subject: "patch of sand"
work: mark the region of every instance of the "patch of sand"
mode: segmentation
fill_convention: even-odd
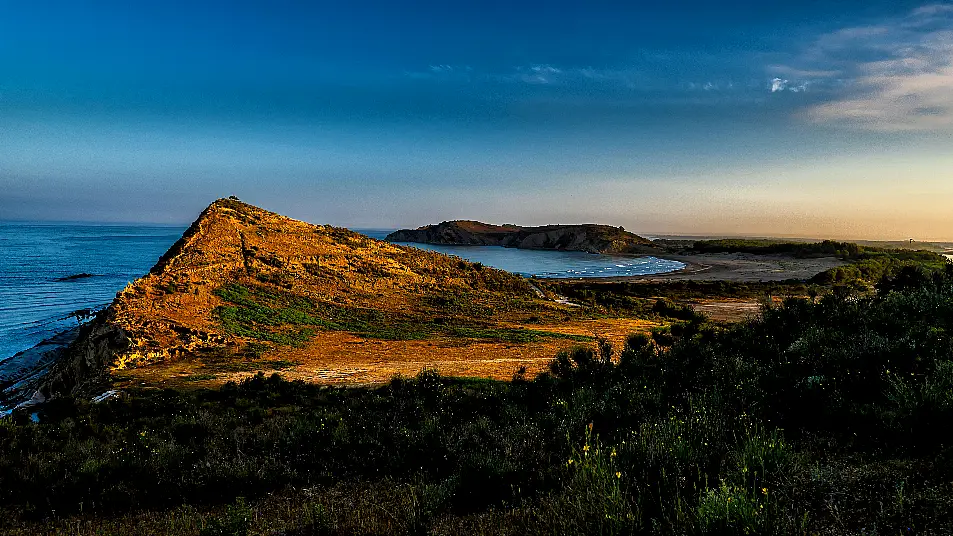
[[[798,258],[782,255],[760,255],[744,253],[712,253],[680,256],[676,255],[664,255],[664,259],[675,260],[687,264],[684,269],[668,273],[602,279],[608,281],[636,280],[654,282],[694,280],[699,281],[726,281],[743,282],[801,280],[806,280],[828,269],[845,265],[844,261],[833,257],[811,258]]]

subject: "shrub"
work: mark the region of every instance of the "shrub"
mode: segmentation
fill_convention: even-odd
[[[200,536],[246,536],[249,532],[253,512],[246,503],[244,498],[239,497],[234,504],[227,506],[223,514],[217,517],[212,518],[204,528],[200,531]]]

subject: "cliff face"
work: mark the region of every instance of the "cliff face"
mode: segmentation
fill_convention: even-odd
[[[470,292],[489,302],[520,299],[528,303],[538,299],[529,284],[518,276],[468,263],[459,259],[390,244],[343,229],[300,222],[232,199],[220,199],[209,206],[147,275],[120,291],[111,305],[83,328],[39,386],[45,395],[95,393],[107,382],[110,372],[196,357],[233,353],[251,345],[258,355],[272,351],[280,358],[288,348],[301,346],[323,330],[360,331],[384,330],[395,318],[410,325],[417,319],[411,313],[444,304],[445,297]],[[459,311],[460,305],[448,302],[447,311]],[[428,310],[430,320],[437,315]]]
[[[553,225],[534,227],[524,227],[512,225],[497,226],[473,221],[449,221],[412,230],[399,230],[385,237],[388,241],[454,245],[471,245],[498,246],[531,249],[577,251],[612,254],[652,254],[660,251],[651,241],[617,227],[593,224],[569,225]]]
[[[102,392],[108,384],[108,366],[115,356],[127,350],[131,343],[125,330],[114,322],[114,309],[107,309],[80,329],[80,333],[74,342],[65,348],[55,351],[56,362],[45,376],[36,379],[36,385],[44,400],[60,394],[80,394],[88,396]]]

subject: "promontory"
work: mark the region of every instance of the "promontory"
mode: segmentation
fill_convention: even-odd
[[[386,237],[387,241],[451,245],[499,246],[524,249],[577,251],[612,254],[648,254],[657,253],[661,250],[649,240],[619,227],[595,224],[551,225],[528,227],[508,224],[496,225],[466,220],[454,220],[412,229],[404,229],[393,232]]]
[[[7,383],[18,385],[9,399],[46,399],[65,394],[90,395],[142,385],[166,387],[222,384],[264,371],[310,382],[361,385],[387,382],[396,374],[412,377],[424,368],[437,368],[444,374],[508,379],[519,369],[531,376],[542,371],[560,350],[601,337],[622,346],[628,334],[659,326],[634,314],[606,315],[604,311],[562,304],[520,276],[450,256],[376,240],[345,229],[302,222],[232,199],[220,199],[211,204],[146,275],[128,285],[104,311],[80,327],[76,340],[45,360],[55,362],[44,378],[20,375],[5,382],[0,374],[0,403]],[[623,235],[615,228],[612,234],[590,232],[564,243],[570,247],[599,236]],[[555,235],[570,240],[575,234]],[[602,248],[612,239],[602,238]]]

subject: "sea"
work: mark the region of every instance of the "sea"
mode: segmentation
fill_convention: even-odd
[[[184,232],[186,226],[80,224],[0,222],[0,361],[11,356],[61,332],[76,326],[80,320],[72,314],[85,309],[93,311],[103,308],[129,283],[147,273],[157,260]]]
[[[187,226],[40,223],[30,222],[0,222],[0,362],[78,324],[86,312],[94,312],[107,306],[119,291],[131,282],[147,273],[157,260],[183,233]],[[573,252],[537,251],[497,247],[406,244],[459,257],[526,276],[565,278],[643,275],[672,271],[685,267],[682,263],[650,257],[624,257]],[[381,239],[395,229],[355,229],[371,237]]]

